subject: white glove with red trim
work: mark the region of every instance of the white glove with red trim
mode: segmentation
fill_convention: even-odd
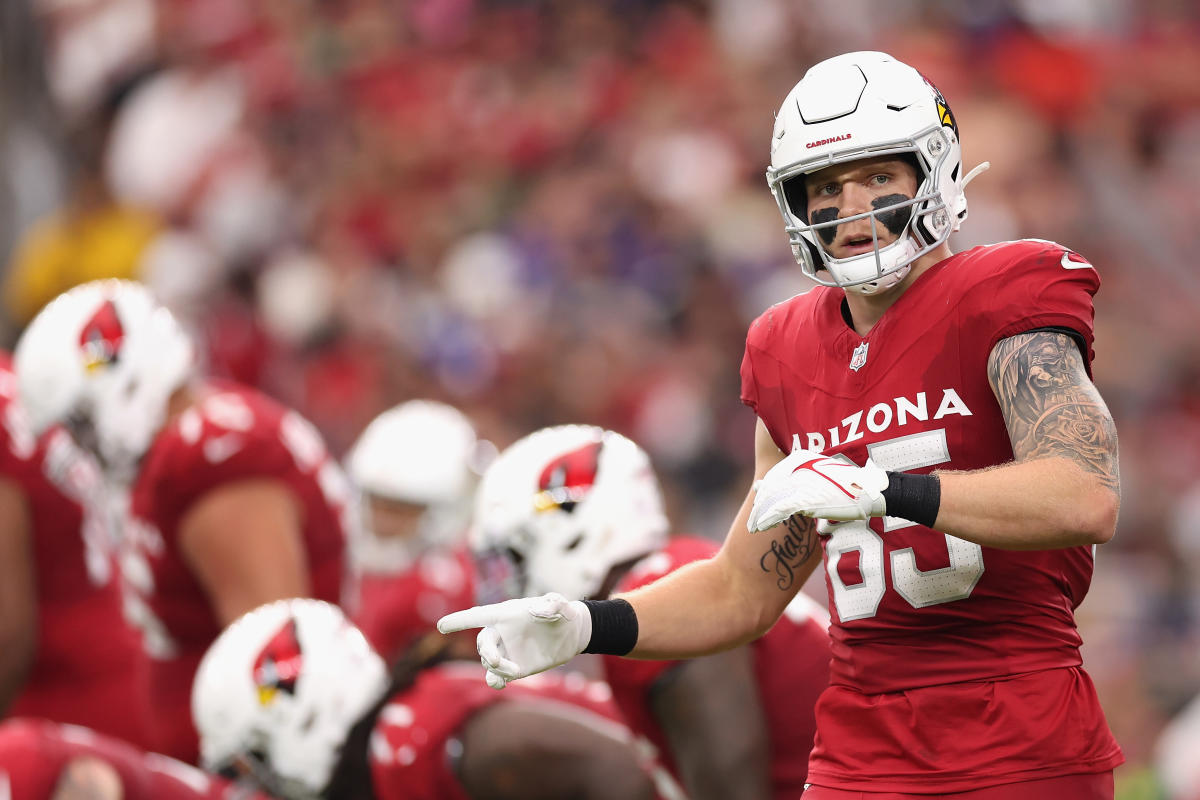
[[[808,517],[837,521],[861,520],[885,515],[885,503],[882,493],[889,485],[888,474],[869,459],[864,467],[858,467],[844,460],[828,457],[809,450],[795,450],[772,468],[756,485],[756,494],[747,524],[749,532],[766,530],[797,514]]]

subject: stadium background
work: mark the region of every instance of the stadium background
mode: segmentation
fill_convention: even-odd
[[[746,326],[765,306],[805,289],[763,179],[772,112],[808,64],[843,50],[881,48],[920,68],[948,96],[962,132],[966,165],[993,164],[969,189],[971,216],[953,247],[1028,236],[1057,240],[1087,255],[1100,272],[1095,375],[1120,429],[1124,499],[1118,537],[1100,552],[1093,588],[1079,615],[1087,663],[1129,762],[1118,773],[1119,797],[1156,797],[1149,774],[1159,731],[1200,687],[1200,192],[1200,11],[1186,0],[892,0],[713,0],[709,2],[470,0],[6,0],[0,7],[0,242],[6,346],[45,301],[78,281],[110,275],[147,279],[204,341],[208,369],[261,387],[307,414],[340,453],[373,415],[399,400],[428,396],[458,405],[500,447],[536,427],[561,422],[591,422],[628,433],[652,454],[667,489],[677,528],[721,537],[744,491],[751,467],[752,413],[738,403],[738,370]]]

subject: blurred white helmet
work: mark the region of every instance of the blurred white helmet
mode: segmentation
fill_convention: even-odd
[[[432,546],[450,545],[461,541],[470,517],[472,497],[480,475],[495,451],[489,442],[479,440],[469,418],[449,405],[427,400],[412,400],[377,415],[356,441],[347,457],[348,473],[362,494],[423,507],[414,537],[388,540],[374,532],[369,509],[364,509],[366,540],[362,545],[360,561],[365,569],[392,569],[405,566],[419,551]]]
[[[192,688],[192,713],[200,739],[202,767],[214,772],[249,772],[271,794],[289,800],[317,798],[329,783],[350,730],[385,694],[388,684],[387,667],[337,606],[311,599],[278,600],[247,613],[227,627],[211,645],[199,665]]]
[[[66,424],[79,443],[98,456],[107,471],[120,480],[131,480],[139,462],[165,421],[169,396],[189,379],[194,365],[193,344],[171,312],[157,302],[145,286],[130,281],[108,280],[87,283],[72,289],[52,301],[30,323],[17,344],[14,360],[21,400],[38,434],[57,423]]]
[[[814,65],[788,94],[776,116],[767,181],[783,215],[793,254],[807,276],[817,282],[863,294],[875,294],[899,283],[908,273],[913,262],[941,245],[968,215],[964,186],[988,165],[984,163],[964,177],[957,124],[942,94],[916,70],[884,53],[867,51],[840,55]],[[907,157],[917,169],[918,188],[913,199],[840,219],[809,220],[804,175],[836,164],[885,156]],[[876,241],[872,251],[842,259],[832,258],[821,245],[821,235],[831,236],[838,223],[869,218]],[[899,238],[880,248],[877,226],[886,226]],[[824,269],[829,277],[817,276]]]
[[[646,453],[631,440],[614,432],[591,426],[570,425],[546,428],[526,436],[502,452],[485,473],[477,498],[475,519],[471,529],[471,545],[481,568],[482,600],[499,599],[488,592],[515,597],[555,591],[571,598],[597,597],[613,566],[633,561],[662,548],[667,542],[668,525],[657,481]]]

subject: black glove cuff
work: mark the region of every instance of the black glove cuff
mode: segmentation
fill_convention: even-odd
[[[888,471],[889,485],[882,493],[886,504],[886,515],[898,517],[932,528],[936,520],[940,507],[940,479],[935,475],[925,475]]]
[[[630,652],[636,644],[638,637],[638,623],[634,609],[628,601],[619,598],[611,600],[583,600],[591,615],[592,625],[591,637],[587,646],[582,652],[587,653],[623,656]]]

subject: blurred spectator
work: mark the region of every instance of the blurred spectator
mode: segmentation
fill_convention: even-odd
[[[4,283],[5,300],[11,318],[19,325],[24,325],[51,299],[75,285],[91,280],[111,277],[128,279],[137,277],[142,255],[158,231],[159,223],[155,215],[118,201],[112,194],[102,172],[102,157],[108,140],[109,126],[108,112],[102,111],[78,124],[70,140],[73,168],[68,196],[64,206],[30,227],[18,245]]]

